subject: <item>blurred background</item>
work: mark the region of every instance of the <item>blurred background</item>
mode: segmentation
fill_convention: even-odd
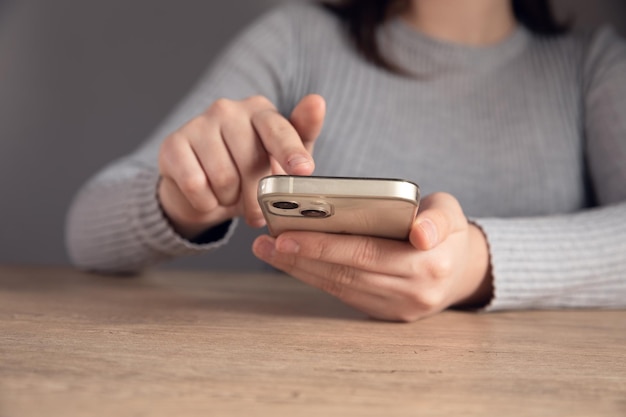
[[[172,0],[0,0],[0,264],[18,263],[60,265],[68,263],[64,242],[65,214],[73,196],[82,183],[106,163],[134,149],[187,92],[214,57],[239,30],[264,11],[282,2],[303,0],[234,0],[228,1]],[[590,28],[608,22],[626,35],[626,0],[558,0],[553,2],[560,16],[574,19],[575,27]],[[248,249],[255,233],[243,227],[231,246],[214,253],[169,263],[166,267],[187,268],[251,269],[259,265]]]

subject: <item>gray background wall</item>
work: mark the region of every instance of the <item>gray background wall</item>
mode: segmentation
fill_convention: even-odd
[[[242,27],[267,8],[286,0],[251,0],[213,1],[203,0],[0,0],[0,263],[64,264],[68,262],[63,240],[64,216],[72,197],[83,181],[107,162],[134,149],[187,91],[223,45]],[[576,17],[577,26],[592,27],[603,21],[611,22],[626,35],[626,2],[622,0],[560,0],[555,3],[560,15]],[[197,267],[209,265],[215,268],[247,269],[259,265],[247,251],[240,250],[252,241],[253,232],[247,230],[238,235],[234,245],[215,254],[173,262],[170,267]]]

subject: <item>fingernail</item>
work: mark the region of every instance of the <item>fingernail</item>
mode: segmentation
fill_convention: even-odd
[[[275,245],[271,242],[267,240],[259,241],[255,247],[255,254],[260,258],[265,259],[269,259],[273,257],[275,253]]]
[[[434,223],[429,219],[424,219],[418,222],[418,226],[423,230],[428,239],[431,248],[435,246],[438,242],[438,234],[437,229]]]
[[[311,159],[301,155],[299,155],[290,159],[288,162],[289,167],[293,169],[294,168],[304,167],[307,165],[311,165]]]
[[[276,250],[283,253],[290,254],[297,254],[300,248],[299,244],[294,240],[292,239],[281,239],[277,241]]]

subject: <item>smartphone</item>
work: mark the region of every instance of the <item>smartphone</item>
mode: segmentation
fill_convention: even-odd
[[[277,175],[263,178],[258,187],[258,200],[271,235],[276,236],[286,231],[314,231],[372,236],[401,240],[407,240],[419,206],[420,196],[419,186],[412,182],[398,179],[298,176]]]

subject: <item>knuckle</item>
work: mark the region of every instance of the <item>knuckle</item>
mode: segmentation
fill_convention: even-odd
[[[205,177],[197,174],[188,175],[180,180],[179,186],[183,192],[187,195],[195,196],[200,195],[206,190],[207,185]]]
[[[256,107],[273,107],[273,105],[270,100],[266,97],[262,95],[254,95],[249,97],[244,101]]]
[[[227,118],[232,116],[236,111],[236,103],[230,99],[221,98],[214,101],[209,108],[207,112],[208,116],[213,116],[219,118]]]
[[[292,127],[284,120],[280,117],[268,117],[270,116],[269,112],[265,112],[258,116],[262,117],[262,122],[259,127],[261,128],[263,136],[268,139],[272,140],[278,138],[283,138],[291,134]]]
[[[414,258],[407,262],[406,267],[405,276],[410,277],[418,277],[424,274],[424,268],[423,266],[421,261],[420,263],[420,258]]]
[[[190,175],[178,181],[178,186],[183,194],[187,199],[190,205],[196,210],[202,212],[208,212],[215,208],[216,204],[215,200],[208,197],[207,192],[208,188],[206,178],[200,175]]]
[[[441,255],[440,255],[426,263],[427,272],[431,278],[437,281],[445,279],[451,276],[453,272],[454,266],[454,261],[452,257],[448,255]]]
[[[330,240],[326,237],[322,237],[319,242],[315,245],[311,245],[309,257],[314,260],[319,260],[323,261],[327,258],[329,251],[329,246]]]
[[[340,299],[344,296],[346,290],[355,282],[356,274],[354,269],[344,265],[333,265],[330,270],[330,276],[323,282],[321,289]]]
[[[374,264],[379,260],[380,256],[380,249],[379,247],[372,238],[363,238],[358,245],[353,255],[356,263],[361,266],[368,266]]]
[[[227,192],[237,187],[238,187],[238,177],[232,173],[221,170],[210,177],[211,187],[216,191],[223,192]]]

